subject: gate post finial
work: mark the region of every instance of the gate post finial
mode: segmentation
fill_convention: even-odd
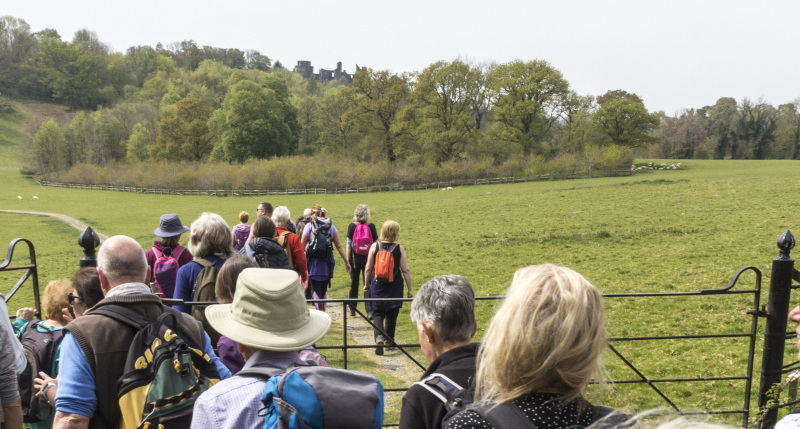
[[[83,249],[84,256],[80,259],[79,264],[80,268],[89,267],[96,267],[97,263],[95,253],[95,249],[100,243],[99,237],[95,231],[88,225],[87,228],[78,236],[78,243]]]
[[[795,239],[792,234],[790,230],[786,230],[778,239],[777,245],[780,250],[781,257],[788,257],[791,251],[795,245]]]

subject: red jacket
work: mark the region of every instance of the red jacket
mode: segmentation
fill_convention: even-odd
[[[306,282],[308,278],[307,263],[305,252],[302,246],[300,237],[297,234],[289,232],[287,235],[289,244],[292,254],[292,259],[295,266],[294,270],[299,274],[304,282]],[[278,226],[276,232],[276,237],[284,232],[289,231],[284,227]]]

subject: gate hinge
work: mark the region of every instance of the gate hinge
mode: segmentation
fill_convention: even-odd
[[[766,318],[767,316],[767,310],[766,312],[765,306],[762,306],[761,310],[756,311],[752,310],[747,310],[746,314],[751,315],[755,314],[758,316],[756,317]]]

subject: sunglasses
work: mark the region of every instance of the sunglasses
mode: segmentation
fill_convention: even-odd
[[[68,301],[70,305],[74,305],[74,301],[77,299],[78,300],[84,301],[79,296],[75,295],[71,292],[69,292],[68,295]]]

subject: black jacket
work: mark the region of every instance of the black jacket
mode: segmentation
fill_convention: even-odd
[[[444,403],[422,386],[415,384],[403,396],[399,429],[425,428],[430,429],[440,429],[442,420],[447,412]],[[479,343],[473,343],[468,345],[454,348],[442,354],[434,360],[422,378],[434,373],[439,373],[444,375],[465,388],[474,389],[475,363]]]
[[[238,253],[247,255],[254,259],[261,267],[268,268],[281,268],[290,269],[288,257],[285,251],[275,239],[262,237],[256,237],[251,240],[248,245],[242,248]]]

